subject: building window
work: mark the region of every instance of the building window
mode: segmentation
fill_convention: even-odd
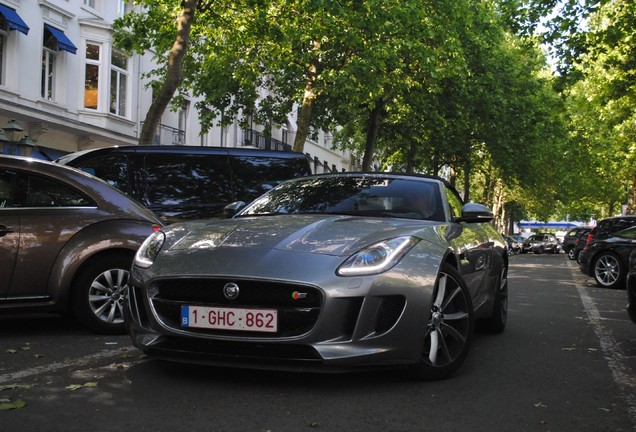
[[[125,117],[126,115],[128,76],[128,56],[121,52],[116,50],[111,50],[111,71],[110,94],[110,113]]]
[[[185,144],[186,132],[187,118],[190,105],[190,101],[184,100],[182,105],[178,113],[178,128],[177,135],[174,139],[175,144]]]
[[[124,15],[127,11],[127,9],[126,0],[117,0],[117,15],[120,17]]]
[[[95,8],[95,4],[96,0],[84,0],[84,5],[88,6],[92,8]]]
[[[86,49],[86,60],[85,83],[85,87],[84,108],[98,110],[98,102],[100,70],[100,54],[101,48],[99,45],[91,44],[87,44]]]
[[[50,31],[45,30],[43,34],[43,47],[41,73],[41,98],[54,101],[55,97],[54,91],[55,87],[55,72],[56,60],[58,52],[58,40],[52,35]]]

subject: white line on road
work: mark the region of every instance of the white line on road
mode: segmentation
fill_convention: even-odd
[[[85,366],[95,361],[126,354],[132,351],[136,350],[136,348],[131,346],[115,349],[117,350],[104,351],[90,355],[74,359],[70,359],[63,362],[54,363],[6,374],[0,375],[0,384],[11,383],[27,377],[50,372],[65,368]]]
[[[636,386],[630,378],[629,368],[625,365],[626,357],[610,330],[603,325],[603,320],[595,303],[588,293],[586,288],[577,282],[577,279],[580,275],[577,268],[573,264],[567,261],[574,278],[578,292],[590,323],[593,327],[594,331],[600,342],[601,349],[611,371],[615,382],[619,389],[620,395],[626,402],[627,413],[634,427],[636,428]]]

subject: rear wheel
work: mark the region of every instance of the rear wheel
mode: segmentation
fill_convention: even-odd
[[[458,271],[449,264],[444,264],[438,276],[433,294],[433,299],[429,315],[420,359],[418,363],[410,367],[411,374],[416,378],[428,380],[436,380],[446,378],[459,368],[465,359],[472,341],[474,326],[474,317],[471,299],[466,285]]]
[[[626,272],[623,265],[618,257],[612,253],[603,253],[595,261],[593,269],[593,274],[598,286],[606,288],[623,288],[624,286],[626,276]]]
[[[123,301],[128,289],[129,270],[132,264],[132,257],[127,254],[109,254],[94,259],[86,264],[76,278],[73,289],[73,309],[78,320],[85,326],[94,332],[106,334],[121,334],[125,332],[125,327],[123,313],[124,308]]]

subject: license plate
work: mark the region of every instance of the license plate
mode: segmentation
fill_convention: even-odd
[[[263,332],[268,332],[272,333],[277,332],[277,310],[273,309],[257,309],[237,308],[194,306],[183,305],[181,308],[181,323],[182,327],[202,328],[209,329]]]

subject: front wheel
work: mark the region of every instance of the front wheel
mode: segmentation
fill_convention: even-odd
[[[128,289],[129,270],[132,264],[132,257],[125,254],[111,254],[96,258],[86,264],[76,278],[73,289],[73,309],[78,320],[86,327],[95,332],[103,334],[122,334],[126,331],[123,314],[124,308],[123,302]]]
[[[606,288],[623,288],[625,283],[626,273],[623,265],[618,257],[612,253],[604,253],[599,256],[594,263],[593,272],[594,277],[598,286]]]
[[[462,277],[456,269],[449,264],[444,263],[437,278],[433,294],[433,299],[429,313],[420,361],[410,367],[410,371],[415,378],[429,380],[437,380],[446,378],[458,369],[466,358],[472,340],[474,327],[474,315],[471,298],[467,287]]]

